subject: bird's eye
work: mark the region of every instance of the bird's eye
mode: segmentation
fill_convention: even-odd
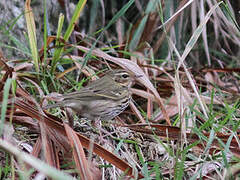
[[[127,74],[122,74],[122,77],[125,79],[129,77],[129,75]]]

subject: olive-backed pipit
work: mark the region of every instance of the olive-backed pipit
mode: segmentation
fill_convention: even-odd
[[[52,105],[47,106],[43,109],[47,109],[57,107],[65,107],[70,108],[76,112],[82,117],[87,118],[90,120],[97,120],[95,119],[104,120],[111,120],[125,110],[128,105],[131,98],[131,93],[129,89],[135,77],[126,71],[121,69],[111,70],[106,73],[106,75],[97,80],[90,83],[85,87],[81,88],[79,91],[65,94],[61,97],[62,101]]]

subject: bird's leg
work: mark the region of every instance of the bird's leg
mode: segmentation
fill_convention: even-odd
[[[102,132],[103,131],[102,126],[101,117],[100,116],[98,117],[94,120],[93,125],[97,130],[97,131],[99,134],[99,140],[100,144],[106,143],[106,142],[103,137]]]

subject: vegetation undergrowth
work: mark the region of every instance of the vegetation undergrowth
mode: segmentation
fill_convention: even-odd
[[[92,1],[80,0],[76,3],[60,3],[56,5],[64,9],[64,13],[59,12],[55,18],[46,0],[42,2],[26,0],[22,4],[22,13],[10,18],[0,19],[0,79],[1,120],[0,125],[0,179],[31,179],[43,176],[53,179],[126,179],[237,179],[239,175],[239,116],[239,50],[240,38],[237,6],[234,2],[209,0],[203,1],[184,0],[177,2],[169,0],[158,0],[146,1],[142,0],[116,1]],[[104,76],[109,69],[124,69],[138,77],[131,88],[132,97],[129,107],[113,120],[93,122],[66,108],[54,108],[47,111],[44,107],[55,102],[61,101],[61,94],[78,91],[92,82]],[[24,20],[24,30],[19,34],[18,28],[20,21]]]

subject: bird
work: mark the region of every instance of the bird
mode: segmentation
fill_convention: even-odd
[[[70,108],[82,117],[91,120],[111,120],[117,116],[127,108],[131,99],[131,94],[130,88],[133,82],[137,76],[130,73],[123,69],[117,69],[113,70],[110,70],[102,77],[97,80],[90,82],[87,86],[83,87],[78,91],[62,95],[61,97],[62,101],[47,106],[43,109],[47,109],[59,107]]]

